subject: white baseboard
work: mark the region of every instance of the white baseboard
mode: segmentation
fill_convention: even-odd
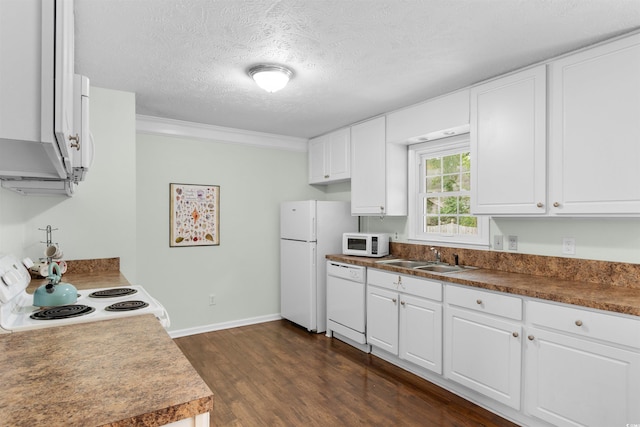
[[[209,332],[227,329],[261,323],[283,319],[279,314],[272,314],[263,316],[237,320],[226,322],[183,329],[171,331],[168,332],[171,338],[175,338]]]

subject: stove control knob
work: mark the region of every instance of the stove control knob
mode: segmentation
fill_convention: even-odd
[[[2,277],[3,282],[8,286],[12,286],[18,283],[20,277],[18,273],[12,270],[6,272]]]
[[[28,269],[30,269],[34,264],[32,260],[28,257],[27,257],[22,260],[23,265]]]

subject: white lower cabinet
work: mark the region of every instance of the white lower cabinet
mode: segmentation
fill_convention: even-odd
[[[398,311],[398,302],[399,294],[396,292],[368,285],[367,288],[367,343],[382,349],[394,355],[398,355],[399,332],[398,327],[399,322]]]
[[[442,304],[430,301],[426,299],[400,294],[400,323],[399,328],[400,332],[399,351],[400,358],[437,373],[442,373]]]
[[[640,424],[640,321],[581,309],[576,309],[553,304],[530,301],[527,306],[527,316],[525,409],[527,413],[558,426],[626,426]]]
[[[442,373],[442,299],[442,284],[434,281],[369,269],[367,275],[367,342],[370,344],[402,359],[439,374]]]
[[[367,342],[372,345],[374,354],[386,359],[521,425],[546,427],[551,426],[591,427],[640,425],[640,318],[609,312],[480,289],[475,287],[446,283],[369,268],[367,272]]]
[[[520,409],[522,344],[522,299],[489,292],[448,285],[445,292],[446,309],[445,313],[445,352],[444,375],[450,379],[517,410]]]

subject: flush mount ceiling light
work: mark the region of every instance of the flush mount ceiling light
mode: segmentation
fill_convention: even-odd
[[[248,69],[248,74],[254,79],[257,85],[268,92],[272,93],[284,88],[294,73],[289,69],[285,67],[277,65],[257,65]]]

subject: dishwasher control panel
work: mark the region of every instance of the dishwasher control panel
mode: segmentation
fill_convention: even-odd
[[[366,269],[365,267],[346,264],[330,261],[327,265],[327,274],[330,276],[337,277],[357,282],[364,283],[366,278]]]

